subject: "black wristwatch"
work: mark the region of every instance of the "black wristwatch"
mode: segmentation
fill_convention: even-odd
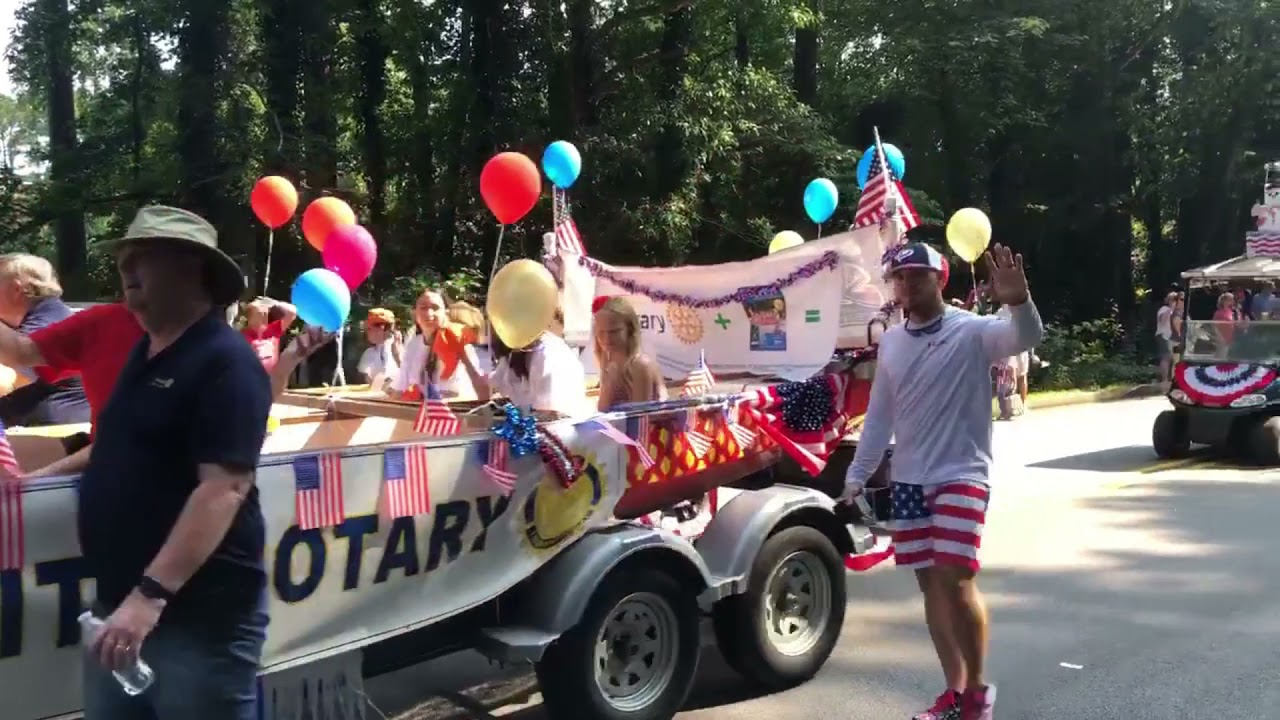
[[[174,600],[175,594],[153,578],[144,575],[137,585],[137,590],[143,597],[154,600],[158,600],[168,603]]]

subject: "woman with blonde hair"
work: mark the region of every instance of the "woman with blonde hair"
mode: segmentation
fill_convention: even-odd
[[[596,302],[593,325],[593,348],[600,372],[599,411],[606,411],[625,403],[654,401],[667,399],[666,387],[660,370],[655,362],[642,352],[639,317],[629,302],[623,297],[610,297]]]

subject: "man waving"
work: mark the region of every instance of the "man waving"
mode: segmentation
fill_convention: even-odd
[[[926,621],[948,685],[933,705],[913,720],[991,720],[996,691],[984,678],[988,615],[976,582],[979,546],[990,495],[989,476],[992,441],[990,367],[995,361],[1030,350],[1043,336],[1042,322],[1030,299],[1021,256],[997,244],[985,256],[992,299],[1010,308],[1010,318],[980,316],[946,305],[939,280],[945,266],[939,253],[925,244],[910,244],[895,252],[885,270],[907,322],[888,331],[881,340],[878,365],[860,442],[847,476],[844,502],[852,502],[880,464],[892,437],[898,438],[891,464],[892,530],[897,566],[914,569],[924,598]]]

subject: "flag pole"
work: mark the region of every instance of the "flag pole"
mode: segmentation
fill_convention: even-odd
[[[881,239],[885,246],[882,250],[898,245],[904,235],[897,195],[892,190],[891,170],[888,165],[877,126],[873,126],[876,157],[880,165],[885,191],[884,195],[885,213],[881,226]]]

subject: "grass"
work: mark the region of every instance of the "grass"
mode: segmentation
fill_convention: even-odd
[[[1155,386],[1136,386],[1132,384],[1115,384],[1089,389],[1069,389],[1034,391],[1029,393],[1027,404],[1031,409],[1092,402],[1121,399],[1135,392],[1138,388],[1151,388]],[[992,405],[994,414],[998,414],[998,403],[993,398]],[[1145,390],[1142,395],[1155,394],[1155,390]]]

